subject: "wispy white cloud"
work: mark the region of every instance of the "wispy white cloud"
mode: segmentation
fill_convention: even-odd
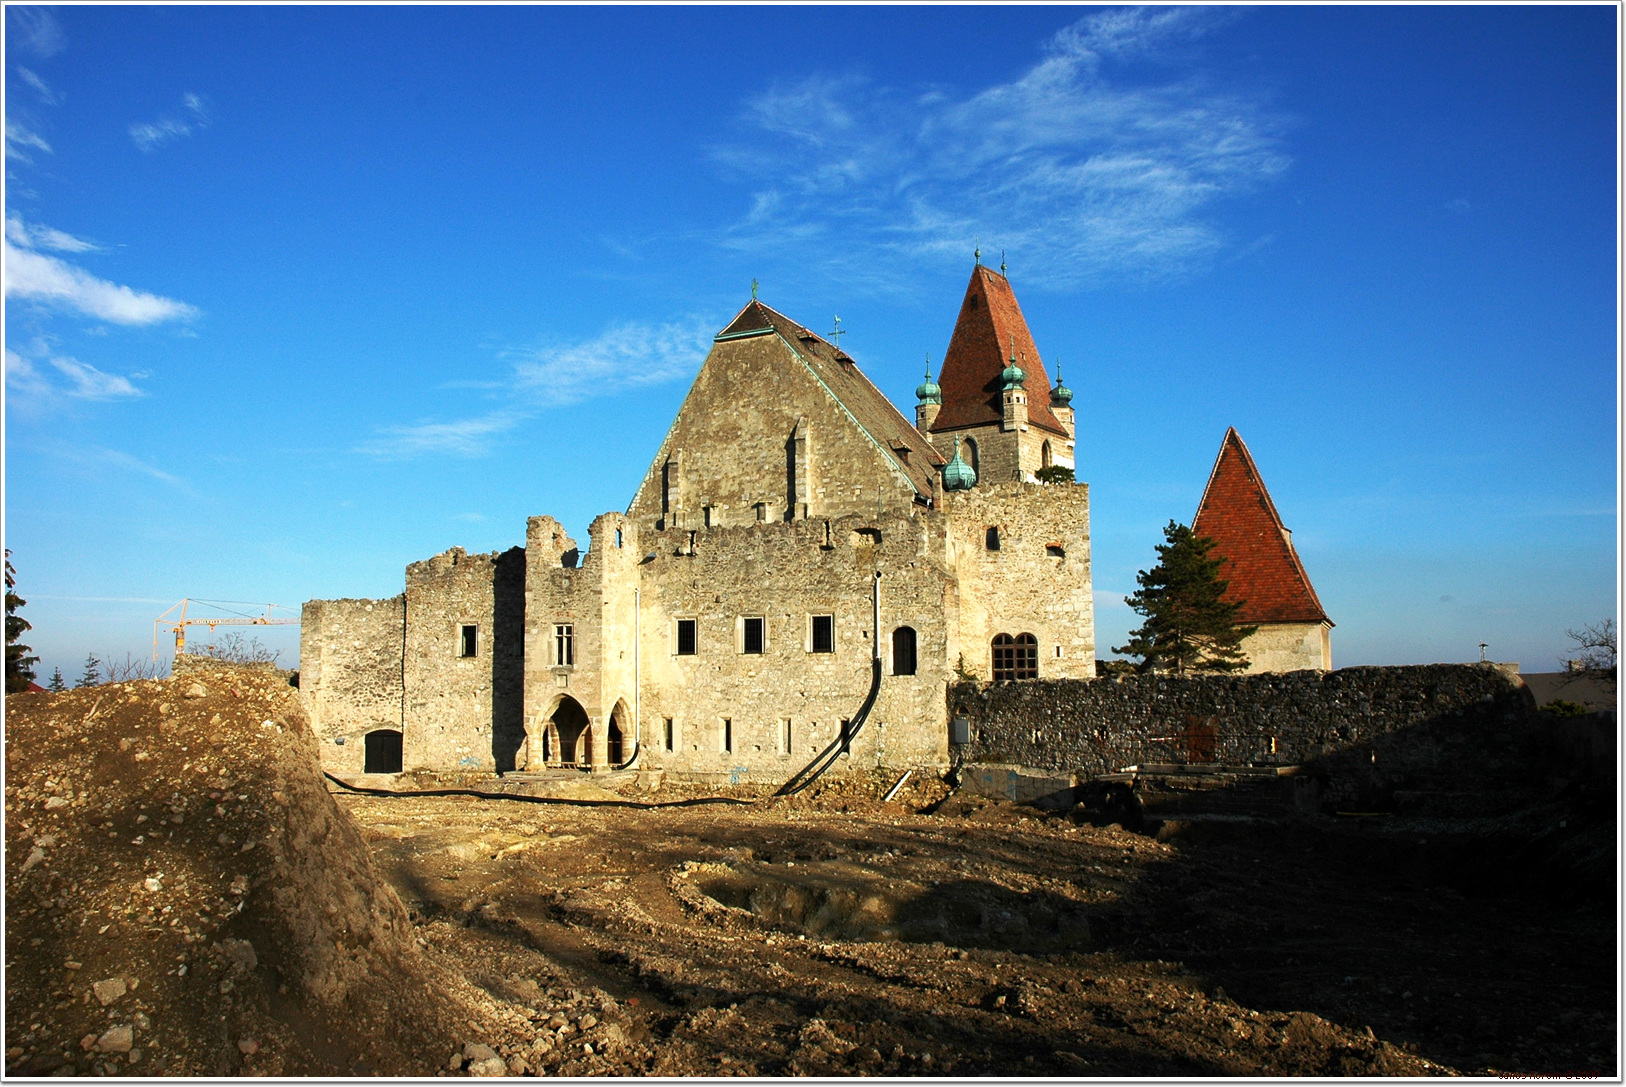
[[[30,69],[19,66],[17,70],[19,77],[32,88],[36,91],[42,101],[48,105],[58,105],[61,101],[61,97],[47,85],[41,77]]]
[[[427,455],[446,454],[463,457],[481,456],[490,452],[492,439],[510,430],[525,417],[521,412],[503,410],[472,418],[447,422],[430,422],[381,428],[373,439],[357,445],[356,451],[379,459],[398,460]]]
[[[48,307],[70,310],[116,324],[143,325],[194,317],[198,310],[186,303],[103,280],[77,266],[37,251],[37,246],[81,253],[97,247],[87,242],[51,228],[33,228],[13,216],[8,216],[3,247],[5,297],[29,300]]]
[[[64,458],[91,469],[102,469],[109,468],[146,476],[190,493],[192,488],[189,482],[183,478],[170,473],[126,452],[92,445],[69,447],[59,447],[58,451]]]
[[[80,252],[97,251],[103,247],[47,226],[27,224],[14,212],[5,219],[5,237],[13,243],[27,248],[44,249],[65,252]]]
[[[545,409],[690,377],[696,372],[709,347],[714,322],[693,319],[662,324],[620,323],[589,340],[497,349],[497,356],[512,367],[512,379],[504,382],[458,382],[457,387],[499,392],[510,401],[508,407],[454,421],[432,421],[380,428],[372,438],[355,446],[357,452],[380,459],[397,460],[434,455],[477,457],[490,453],[497,439]]]
[[[67,43],[66,35],[50,10],[45,7],[33,5],[12,5],[6,7],[8,44],[14,49],[47,59],[63,50]]]
[[[133,123],[129,128],[129,133],[138,148],[144,152],[151,153],[174,139],[192,134],[193,129],[207,127],[211,119],[205,99],[196,93],[188,92],[183,97],[182,105],[186,112],[183,117],[166,116],[150,122]]]
[[[817,76],[773,88],[747,105],[742,138],[716,152],[719,162],[753,185],[751,207],[723,237],[723,245],[745,250],[822,240],[847,270],[859,264],[865,247],[916,260],[968,255],[975,238],[1016,255],[1025,278],[1060,286],[1106,276],[1138,278],[1177,275],[1215,255],[1228,241],[1210,219],[1218,202],[1268,182],[1287,167],[1276,118],[1252,100],[1211,88],[1197,75],[1161,80],[1129,79],[1126,68],[1185,54],[1229,12],[1187,7],[1096,11],[1052,37],[1037,63],[1016,80],[958,96],[938,89],[912,94],[856,76]]]
[[[5,157],[25,163],[32,163],[29,151],[42,151],[48,154],[52,153],[52,148],[44,139],[18,122],[8,118],[5,124]]]
[[[5,383],[10,404],[29,412],[36,413],[58,407],[68,400],[109,401],[139,397],[146,394],[134,382],[149,375],[141,371],[126,376],[108,373],[72,357],[44,354],[43,359],[35,359],[7,347],[5,351]],[[66,384],[52,381],[37,362],[43,362],[67,379]]]
[[[628,323],[615,324],[598,337],[582,342],[505,349],[498,354],[513,364],[519,394],[544,405],[566,404],[693,376],[709,347],[713,329],[705,322],[693,320],[659,325]]]

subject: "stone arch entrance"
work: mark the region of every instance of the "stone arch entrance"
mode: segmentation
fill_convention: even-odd
[[[403,766],[403,737],[401,731],[390,729],[378,729],[364,735],[364,773],[383,773],[390,774],[401,773]]]
[[[564,767],[591,766],[591,727],[586,713],[579,703],[569,696],[561,696],[560,701],[548,721],[545,751],[551,756],[549,761]]]

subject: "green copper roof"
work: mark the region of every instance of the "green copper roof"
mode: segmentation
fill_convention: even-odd
[[[970,489],[977,481],[976,473],[960,456],[960,439],[956,435],[954,455],[942,469],[943,486],[946,491],[957,491]]]

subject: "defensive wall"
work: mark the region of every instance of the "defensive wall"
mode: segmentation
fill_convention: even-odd
[[[950,713],[969,724],[969,742],[960,750],[963,762],[1011,765],[1087,777],[1150,764],[1290,765],[1364,744],[1403,729],[1449,720],[1492,728],[1527,717],[1535,707],[1521,680],[1495,664],[1445,664],[1225,676],[1129,676],[1091,681],[1043,680],[986,687],[960,683],[949,691]]]

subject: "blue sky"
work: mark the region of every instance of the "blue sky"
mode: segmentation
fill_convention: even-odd
[[[1568,644],[1563,629],[1614,615],[1617,592],[1616,9],[1595,7],[1012,8],[6,7],[5,526],[37,653],[73,680],[84,657],[148,653],[153,616],[183,596],[283,603],[400,592],[404,564],[456,545],[487,551],[522,543],[526,515],[556,514],[581,538],[596,513],[626,506],[710,341],[760,281],[764,302],[820,330],[841,315],[847,350],[907,414],[927,357],[940,364],[979,241],[988,264],[1005,259],[1041,353],[1077,393],[1079,477],[1091,483],[1098,644],[1121,644],[1137,618],[1121,604],[1169,519],[1190,521],[1227,425],[1247,441],[1332,619],[1336,665],[1470,660],[1484,640],[1493,658],[1551,671]],[[298,639],[286,628],[263,635],[292,662]]]

